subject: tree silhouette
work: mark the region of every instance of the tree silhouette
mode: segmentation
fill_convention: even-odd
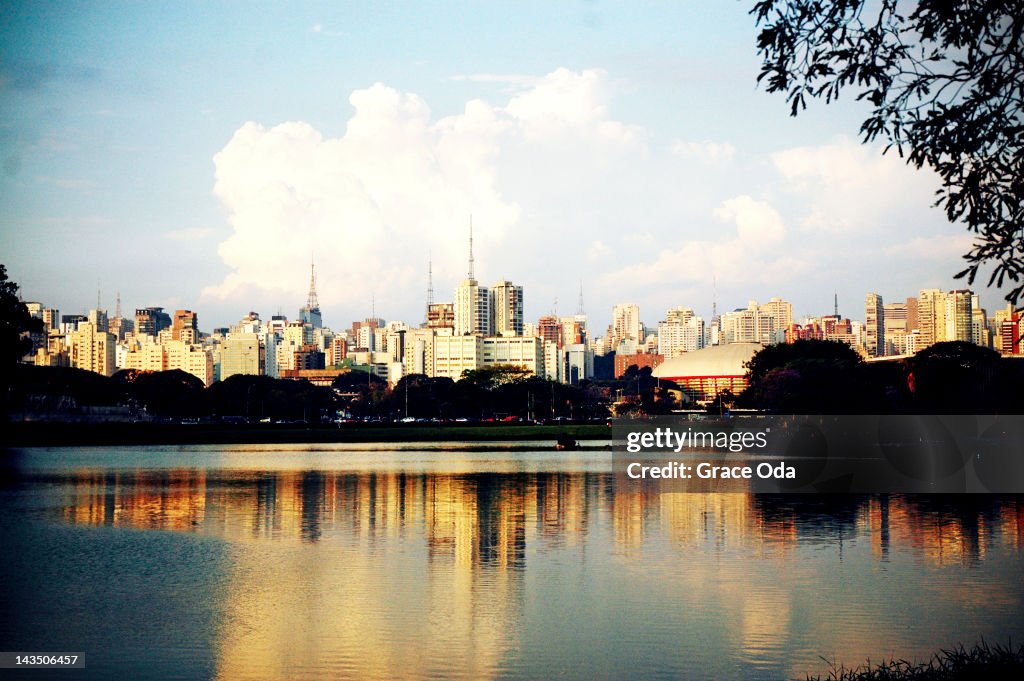
[[[832,102],[848,87],[874,108],[859,129],[865,143],[881,137],[914,167],[930,166],[943,180],[936,205],[943,206],[951,223],[962,220],[978,237],[965,257],[969,265],[955,276],[973,282],[981,266],[994,266],[987,284],[1017,283],[1005,297],[1013,302],[1024,296],[1024,119],[1024,0],[922,0],[912,3],[895,0],[761,0],[751,11],[761,28],[756,42],[763,64],[757,81],[766,83],[768,92],[785,92],[793,116],[806,108],[808,98]]]
[[[25,304],[21,302],[18,296],[18,285],[8,280],[5,266],[0,263],[0,362],[3,366],[2,373],[5,377],[9,375],[8,367],[17,361],[31,349],[32,344],[26,333],[43,331],[42,321],[31,316]]]

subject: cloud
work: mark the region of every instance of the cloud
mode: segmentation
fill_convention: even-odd
[[[588,69],[577,73],[565,68],[559,68],[527,90],[513,96],[504,109],[518,124],[526,136],[534,138],[565,134],[571,132],[580,135],[595,133],[604,138],[626,144],[641,140],[645,135],[642,128],[610,119],[608,113],[608,104],[612,94],[606,72],[600,69]]]
[[[612,115],[618,85],[601,69],[557,69],[541,77],[479,73],[451,79],[513,85],[512,91],[469,100],[454,114],[437,117],[424,97],[379,83],[350,92],[351,111],[340,134],[329,135],[301,120],[266,126],[252,120],[239,128],[215,156],[214,195],[223,207],[230,230],[216,248],[229,273],[204,287],[204,301],[229,309],[273,309],[305,299],[311,256],[316,260],[319,297],[329,324],[335,327],[369,312],[371,295],[387,318],[417,320],[422,314],[428,258],[432,260],[435,298],[445,300],[464,275],[469,219],[473,215],[477,277],[486,283],[505,277],[525,286],[527,316],[547,312],[550,300],[572,298],[581,278],[605,311],[617,300],[650,298],[653,304],[697,304],[688,295],[710,297],[713,278],[720,294],[745,299],[835,284],[841,276],[883,278],[881,244],[901,239],[909,256],[935,228],[929,177],[846,139],[763,154],[744,153],[731,143],[666,138],[662,143],[645,128]],[[920,278],[911,258],[907,257],[907,281]],[[942,253],[962,248],[962,240],[943,244]],[[880,242],[877,232],[887,230],[896,236]]]
[[[646,135],[643,129],[610,118],[607,105],[612,93],[604,71],[559,69],[541,78],[517,78],[526,88],[511,94],[503,104],[471,99],[458,114],[435,119],[425,99],[378,83],[351,93],[349,101],[354,110],[341,136],[327,137],[306,122],[291,121],[268,128],[254,121],[241,126],[215,158],[215,195],[225,209],[232,234],[218,245],[218,253],[231,272],[222,280],[204,288],[206,299],[244,303],[263,292],[302,297],[307,285],[310,256],[316,254],[320,303],[364,309],[369,291],[375,291],[381,310],[410,305],[408,291],[424,291],[427,253],[433,251],[436,286],[462,278],[470,215],[476,224],[477,263],[501,261],[507,270],[500,275],[520,278],[536,264],[535,249],[541,242],[551,246],[575,231],[563,225],[542,235],[531,232],[536,215],[555,221],[569,212],[574,219],[587,219],[575,204],[594,205],[594,187],[643,153]],[[589,250],[596,258],[611,249],[602,242]],[[530,224],[525,224],[522,200],[530,203]],[[499,276],[494,270],[480,270],[481,278]]]
[[[883,251],[885,255],[896,258],[907,258],[931,260],[946,260],[960,256],[968,252],[974,244],[973,235],[966,233],[948,235],[937,235],[933,237],[919,238],[885,247]]]
[[[597,240],[592,242],[586,252],[586,257],[588,261],[593,262],[604,259],[613,253],[611,248],[601,240]]]
[[[730,163],[735,158],[736,150],[730,143],[716,143],[708,141],[696,142],[678,140],[673,143],[672,148],[673,153],[683,157],[693,158],[705,163],[715,165],[722,165]]]
[[[191,228],[185,228],[164,233],[164,237],[171,240],[183,242],[199,241],[208,238],[214,234],[214,229],[207,227],[193,227]]]
[[[781,215],[767,202],[754,200],[749,195],[741,195],[723,202],[713,213],[720,221],[733,223],[737,226],[739,240],[746,243],[757,244],[781,241],[785,235],[785,228]]]
[[[340,138],[325,138],[306,122],[287,122],[269,129],[251,121],[240,128],[214,159],[216,178],[214,193],[226,209],[233,232],[217,251],[232,271],[221,283],[206,287],[203,295],[219,299],[239,299],[253,289],[298,292],[306,287],[310,255],[317,254],[320,302],[363,306],[368,290],[387,291],[396,296],[414,284],[426,269],[426,254],[433,245],[465,238],[470,214],[486,225],[489,234],[500,235],[517,221],[520,208],[500,195],[494,182],[494,136],[502,131],[492,109],[471,102],[462,114],[432,122],[428,106],[421,98],[378,84],[352,93],[350,101],[355,110]]]
[[[312,33],[329,37],[342,37],[346,35],[346,32],[342,31],[325,29],[321,23],[316,23],[308,30]]]
[[[804,231],[820,230],[830,233],[869,232],[899,225],[909,206],[916,210],[930,205],[934,200],[933,191],[940,185],[936,177],[930,170],[917,170],[909,167],[895,153],[883,155],[878,147],[864,145],[845,137],[840,137],[827,144],[787,149],[771,154],[771,162],[780,178],[779,188],[806,208],[798,223]]]
[[[625,267],[608,274],[605,278],[608,283],[618,286],[675,287],[686,284],[707,283],[716,277],[732,286],[750,284],[758,287],[749,289],[753,298],[765,285],[773,286],[796,279],[811,269],[811,263],[798,257],[759,251],[737,238],[719,241],[705,240],[686,241],[676,247],[662,249],[653,260]]]

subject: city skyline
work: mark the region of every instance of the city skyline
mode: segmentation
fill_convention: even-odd
[[[316,253],[321,313],[332,328],[383,310],[389,318],[419,323],[426,298],[428,266],[440,300],[447,300],[465,273],[464,238],[473,215],[480,284],[508,280],[524,286],[524,319],[572,313],[581,281],[593,329],[604,329],[616,303],[637,301],[649,326],[669,308],[685,304],[709,320],[714,297],[721,312],[777,295],[793,302],[795,318],[828,310],[837,291],[843,315],[860,319],[865,291],[893,301],[929,287],[948,290],[968,287],[954,277],[971,237],[931,205],[938,180],[856,140],[862,108],[851,100],[792,119],[785,102],[758,89],[753,20],[741,4],[689,3],[685,6],[527,5],[510,14],[494,6],[456,13],[454,6],[264,8],[246,15],[223,8],[80,5],[67,11],[29,3],[4,9],[2,60],[0,219],[4,220],[5,264],[26,299],[84,314],[100,287],[107,310],[119,290],[128,308],[194,309],[208,328],[233,324],[248,311],[292,316],[305,299],[310,253]],[[973,284],[989,312],[1003,305],[999,292]]]

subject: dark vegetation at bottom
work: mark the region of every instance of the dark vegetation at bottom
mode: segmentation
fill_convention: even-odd
[[[808,681],[826,680],[831,681],[958,681],[1024,679],[1024,645],[1013,647],[1012,642],[1004,646],[998,644],[990,645],[983,641],[968,649],[962,645],[936,653],[927,663],[915,663],[902,659],[883,662],[873,666],[869,663],[852,669],[834,665],[826,676],[807,676]]]

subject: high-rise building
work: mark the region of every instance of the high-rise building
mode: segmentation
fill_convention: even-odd
[[[982,347],[991,347],[991,339],[986,310],[981,307],[980,298],[977,294],[971,294],[972,313],[971,336],[971,342]]]
[[[546,315],[539,318],[537,326],[537,336],[546,342],[551,343],[557,348],[561,348],[563,344],[562,331],[562,327],[557,317],[552,315]]]
[[[612,322],[609,332],[609,345],[613,349],[623,341],[632,341],[638,344],[644,341],[643,325],[640,319],[640,314],[638,305],[630,303],[614,305],[613,309]]]
[[[704,324],[703,319],[695,315],[691,308],[677,307],[667,310],[665,319],[658,324],[658,346],[657,353],[668,359],[682,354],[700,349],[704,343]]]
[[[762,312],[759,304],[752,300],[746,309],[739,309],[724,313],[721,317],[721,334],[725,343],[760,343],[766,345],[775,342],[775,317]]]
[[[42,317],[46,331],[55,331],[59,330],[60,324],[60,315],[58,309],[44,308],[42,311]]]
[[[154,346],[162,349],[166,362],[166,370],[181,370],[194,376],[203,381],[204,385],[209,386],[213,380],[213,362],[211,353],[200,345],[181,340],[172,340],[161,346]]]
[[[1022,341],[1024,337],[1024,309],[1015,311],[1011,303],[1005,308],[998,311],[994,314],[995,338],[995,348],[1003,355],[1011,355],[1024,354],[1024,345]]]
[[[885,355],[885,316],[882,296],[870,292],[866,295],[865,308],[865,348],[870,356],[876,357]]]
[[[193,344],[197,343],[199,339],[198,320],[195,312],[188,310],[179,309],[175,311],[171,328],[171,336],[172,340],[181,341],[188,344]]]
[[[972,342],[973,307],[972,303],[973,293],[968,290],[954,290],[946,294],[944,302],[944,315],[945,329],[944,340],[949,341]]]
[[[946,340],[945,308],[945,295],[940,289],[922,289],[917,300],[917,314],[920,333],[920,343],[922,350],[936,343]]]
[[[142,335],[157,336],[161,330],[170,328],[172,323],[170,316],[163,312],[163,307],[150,307],[136,309],[135,316],[135,329],[137,335]]]
[[[476,335],[456,335],[452,336],[436,336],[433,340],[433,377],[447,377],[457,381],[462,378],[464,372],[475,370],[480,366],[483,352],[483,337]]]
[[[883,313],[884,319],[883,333],[884,351],[885,355],[900,355],[907,354],[907,335],[912,332],[908,327],[908,307],[906,302],[883,304]]]
[[[116,340],[112,334],[98,329],[94,323],[87,321],[79,323],[76,331],[71,336],[70,360],[73,367],[109,376],[114,373],[116,360]]]
[[[913,297],[908,297],[905,302],[906,306],[906,330],[908,334],[916,330],[920,330],[919,314],[918,309],[918,299]]]
[[[523,336],[523,286],[517,286],[506,280],[495,283],[490,289],[490,334],[496,336]]]
[[[87,320],[95,327],[97,331],[104,332],[109,332],[109,322],[106,310],[96,308],[91,310],[87,314]]]
[[[792,304],[778,297],[773,297],[766,303],[760,306],[760,313],[774,318],[774,329],[779,330],[786,329],[793,324],[792,308]]]

